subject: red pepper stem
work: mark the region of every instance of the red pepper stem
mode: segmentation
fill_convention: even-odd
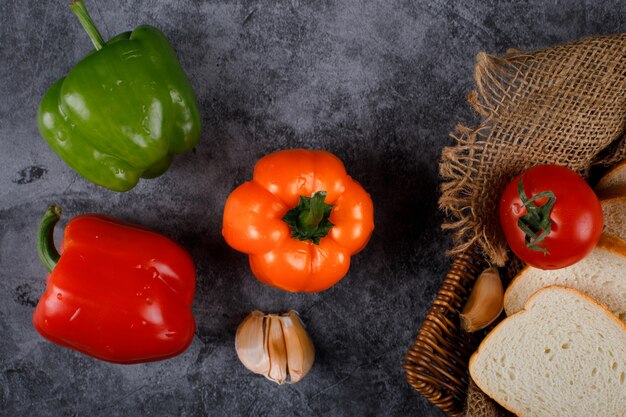
[[[90,16],[82,0],[73,0],[70,7],[89,36],[96,50],[100,50],[106,44],[100,33],[97,27]]]
[[[41,261],[49,272],[53,270],[60,258],[60,255],[55,246],[54,241],[54,228],[60,218],[62,211],[60,206],[56,205],[51,205],[45,213],[39,225],[38,238],[38,254]]]
[[[310,201],[310,209],[302,212],[299,214],[300,228],[306,232],[314,232],[318,227],[324,216],[325,205],[324,201],[327,194],[325,191],[320,191],[313,194]]]

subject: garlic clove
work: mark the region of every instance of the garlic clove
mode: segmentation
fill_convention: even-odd
[[[254,311],[247,316],[237,329],[235,340],[235,349],[240,360],[246,368],[255,373],[259,374],[268,375],[270,368],[270,361],[268,353],[266,349],[264,325],[264,314],[259,311]]]
[[[284,338],[287,354],[287,364],[291,383],[295,383],[301,380],[311,369],[314,362],[315,350],[312,342],[303,324],[298,315],[295,311],[290,311],[280,317]]]
[[[497,269],[492,267],[487,269],[480,274],[474,285],[467,302],[460,316],[461,326],[466,332],[474,332],[485,328],[495,321],[501,313],[503,309],[503,305],[504,289]]]
[[[314,362],[315,350],[312,342],[296,311],[291,311],[281,316],[274,314],[265,314],[259,311],[254,311],[244,319],[237,330],[235,344],[237,355],[246,368],[279,384],[286,382],[294,383],[300,381],[310,370]]]
[[[287,379],[288,374],[287,367],[287,353],[283,331],[282,332],[281,319],[275,315],[268,315],[267,318],[266,336],[267,350],[269,354],[270,364],[269,372],[266,375],[267,378],[279,384],[284,383]]]

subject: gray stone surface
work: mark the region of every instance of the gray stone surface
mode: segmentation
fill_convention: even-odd
[[[472,117],[463,99],[471,87],[473,58],[480,49],[500,54],[510,47],[532,49],[593,34],[620,32],[626,28],[624,1],[416,1],[392,0],[364,1],[153,1],[87,0],[87,5],[107,38],[146,22],[161,28],[170,39],[199,96],[204,126],[202,139],[195,152],[177,158],[167,174],[120,195],[86,182],[65,165],[39,137],[34,119],[38,102],[49,85],[72,67],[90,48],[90,43],[64,1],[1,0],[0,15],[0,416],[166,415],[255,416],[443,416],[407,386],[400,366],[449,263],[444,254],[449,242],[439,228],[441,216],[437,211],[437,162],[441,148],[451,142],[447,135],[456,122]],[[66,219],[85,212],[102,212],[154,228],[181,242],[194,256],[199,271],[194,309],[199,329],[191,347],[177,358],[157,363],[127,366],[107,364],[46,342],[32,329],[31,314],[45,286],[45,271],[37,259],[35,248],[36,226],[48,203],[62,204]],[[324,148],[342,157],[350,174],[369,190],[376,206],[376,229],[367,250],[355,257],[348,276],[332,289],[318,294],[290,294],[262,285],[251,276],[245,256],[230,249],[220,236],[221,214],[228,192],[251,176],[254,161],[271,151],[291,147]],[[279,387],[247,371],[238,361],[234,349],[235,326],[254,308],[268,311],[299,310],[317,347],[317,361],[310,375],[298,385]]]

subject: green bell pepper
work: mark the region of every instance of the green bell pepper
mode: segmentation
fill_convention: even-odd
[[[76,0],[70,6],[89,35],[95,48],[65,76],[52,85],[41,101],[37,116],[40,133],[51,148],[71,167],[86,179],[112,190],[126,191],[134,187],[140,178],[154,178],[165,172],[171,163],[172,155],[187,152],[197,144],[200,136],[200,116],[193,89],[178,61],[174,51],[163,33],[154,27],[143,25],[130,32],[122,33],[105,42],[90,17],[82,1]]]

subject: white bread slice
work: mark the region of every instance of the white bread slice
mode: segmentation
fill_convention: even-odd
[[[623,161],[614,167],[599,181],[594,190],[600,198],[608,198],[626,194],[626,161]]]
[[[568,267],[556,270],[543,270],[527,266],[516,276],[507,289],[504,296],[504,308],[508,316],[521,310],[528,299],[538,290],[545,287],[555,285],[568,287],[576,289],[605,305],[621,319],[626,321],[626,243],[619,238],[603,233],[598,244],[587,257],[575,264]]]
[[[604,231],[625,241],[626,241],[626,193],[625,195],[601,200],[604,220]]]
[[[507,409],[519,416],[532,417],[626,417],[626,325],[604,307],[578,291],[562,287],[549,287],[539,291],[529,299],[523,310],[501,322],[483,341],[470,360],[469,368],[472,378],[483,391]]]

